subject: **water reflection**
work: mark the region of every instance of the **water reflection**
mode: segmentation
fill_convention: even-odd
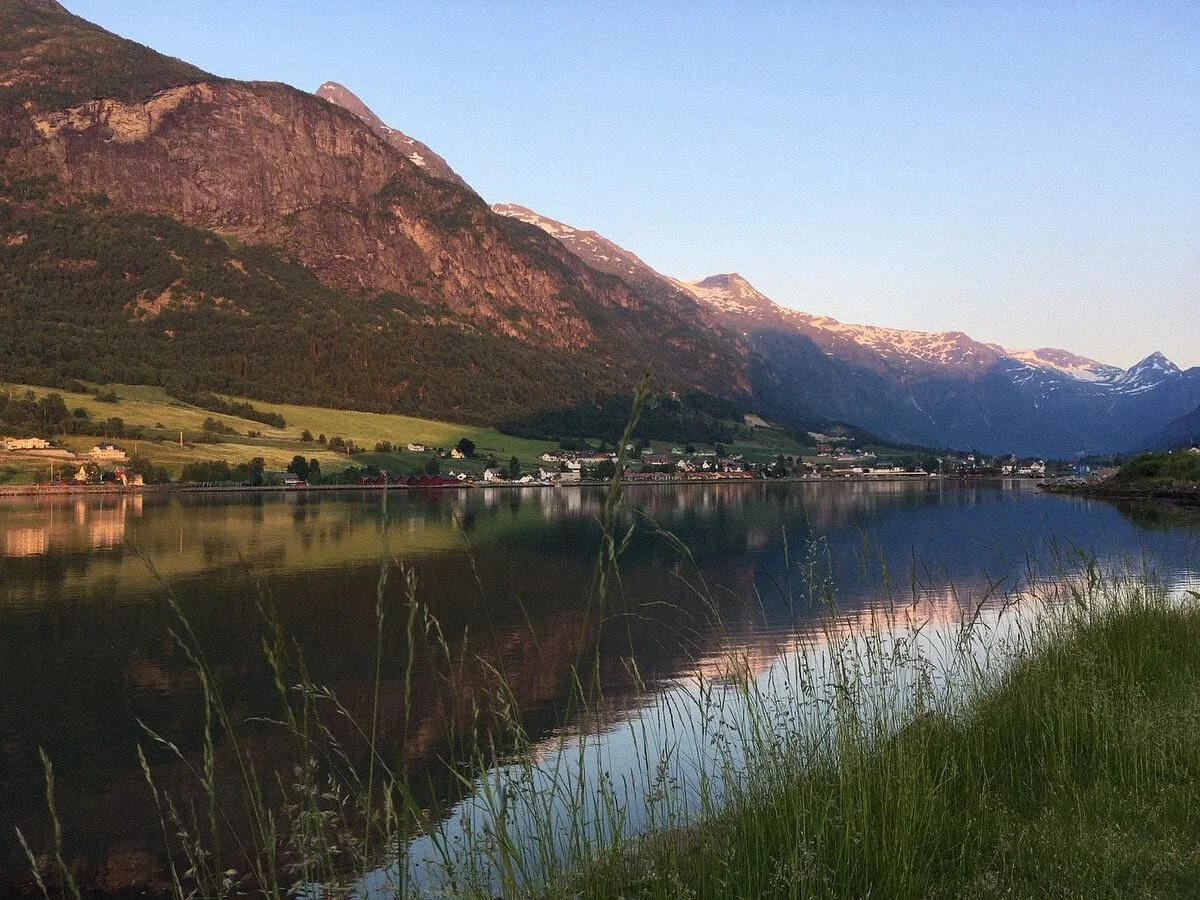
[[[421,600],[446,634],[446,650],[422,638],[411,644],[401,627],[388,631],[380,699],[384,747],[418,767],[457,751],[464,735],[486,723],[488,701],[503,678],[535,738],[558,725],[576,661],[595,652],[613,721],[632,712],[635,676],[663,688],[697,676],[711,680],[768,672],[825,604],[834,602],[849,622],[886,602],[900,606],[918,599],[947,618],[1083,546],[1110,560],[1151,558],[1175,574],[1194,571],[1197,523],[1145,517],[1095,501],[1038,495],[1021,481],[979,485],[896,482],[646,486],[631,490],[625,521],[640,529],[624,560],[620,596],[601,628],[585,604],[599,539],[600,491],[532,488],[390,493],[386,539],[381,492],[254,494],[161,494],[0,501],[0,756],[0,808],[37,843],[46,837],[38,746],[54,759],[70,852],[98,861],[117,847],[159,845],[157,817],[134,760],[140,718],[191,755],[198,751],[203,715],[198,678],[169,632],[175,620],[164,598],[168,590],[185,610],[237,718],[274,714],[279,705],[261,652],[260,594],[270,595],[317,683],[330,685],[353,714],[366,719],[374,674],[375,592],[382,560],[390,555],[415,568]],[[285,751],[270,728],[247,726],[243,741],[264,765],[283,762]],[[160,784],[178,794],[190,781],[185,766],[160,753],[152,757]],[[22,865],[10,827],[0,834],[0,872]],[[403,580],[392,578],[384,595],[391,623],[402,621]],[[676,533],[693,555],[688,561],[656,529]],[[454,801],[453,784],[434,781],[430,794]],[[216,765],[232,777],[233,761],[221,742]],[[702,582],[718,601],[714,610],[692,588]],[[448,680],[446,653],[464,663]],[[411,659],[414,685],[403,683]],[[351,754],[363,751],[346,735]]]

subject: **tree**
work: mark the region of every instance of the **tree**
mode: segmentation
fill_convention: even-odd
[[[426,474],[432,476],[440,474],[440,463],[436,457],[431,457],[426,461],[424,469]]]
[[[614,478],[616,474],[616,466],[614,462],[606,459],[599,463],[593,470],[593,476],[599,480],[610,480]]]
[[[309,473],[309,464],[303,455],[297,454],[289,464],[286,471],[293,473],[302,481],[306,481]]]
[[[129,463],[127,467],[129,473],[142,475],[145,484],[163,484],[170,482],[170,475],[164,467],[154,465],[147,456],[135,456]]]
[[[515,455],[509,460],[508,471],[508,475],[509,479],[514,480],[519,478],[521,473],[521,465],[519,460]]]
[[[314,439],[312,434],[310,430],[305,429],[301,432],[300,439],[303,442],[312,442]]]
[[[470,458],[474,457],[476,447],[474,442],[468,438],[464,437],[456,443],[456,449],[465,457]]]
[[[306,480],[315,482],[321,478],[321,469],[319,460],[315,458],[311,458],[308,462],[308,476]]]

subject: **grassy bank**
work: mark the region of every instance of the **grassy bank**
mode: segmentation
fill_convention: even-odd
[[[1033,653],[982,689],[959,714],[927,713],[887,739],[872,740],[859,724],[844,729],[837,752],[826,757],[768,746],[760,767],[735,788],[724,811],[694,826],[652,835],[546,891],[550,896],[623,897],[1193,897],[1200,893],[1200,611],[1193,602],[1179,608],[1136,589],[1113,609],[1071,615],[1035,636]]]
[[[1163,500],[1191,506],[1200,506],[1200,454],[1181,450],[1171,453],[1150,453],[1142,454],[1125,463],[1116,473],[1102,480],[1096,481],[1059,483],[1045,485],[1048,490],[1066,493],[1075,493],[1112,499],[1136,499]]]

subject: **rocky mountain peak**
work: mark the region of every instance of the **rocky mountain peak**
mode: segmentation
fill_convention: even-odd
[[[361,120],[378,136],[405,155],[410,161],[430,175],[467,187],[466,183],[449,165],[443,158],[423,143],[388,125],[356,95],[346,87],[334,81],[325,81],[314,93],[318,96],[346,110]]]
[[[692,294],[726,312],[753,313],[762,313],[774,311],[776,304],[752,286],[749,281],[737,272],[715,274],[694,282],[679,282]]]
[[[1181,374],[1181,370],[1162,353],[1156,351],[1131,367],[1115,379],[1113,383],[1123,393],[1130,394],[1139,393],[1150,390],[1165,382],[1173,380]]]
[[[1169,374],[1178,374],[1181,370],[1161,352],[1156,351],[1133,366],[1129,371],[1157,371]]]

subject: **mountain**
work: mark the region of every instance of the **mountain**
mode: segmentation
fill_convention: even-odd
[[[1164,430],[1148,445],[1155,449],[1163,449],[1168,450],[1197,445],[1200,440],[1200,405],[1194,410],[1170,422]]]
[[[540,229],[560,241],[574,254],[595,269],[617,276],[629,282],[641,282],[653,280],[668,281],[633,254],[593,231],[578,229],[536,213],[522,206],[511,203],[499,203],[492,206],[493,211],[501,215],[517,219]]]
[[[533,406],[564,405],[631,390],[644,367],[652,366],[661,389],[694,389],[739,382],[739,363],[700,320],[674,316],[617,278],[589,267],[544,232],[496,213],[456,176],[440,177],[435,161],[361,107],[353,111],[286,85],[221,79],[104,31],[50,2],[0,0],[0,198],[5,225],[2,309],[8,316],[46,308],[47,291],[64,287],[51,273],[70,272],[70,288],[52,298],[57,321],[70,339],[50,350],[51,322],[7,337],[0,369],[102,379],[133,370],[160,381],[183,376],[214,390],[245,388],[262,397],[262,382],[245,372],[266,371],[277,384],[289,370],[341,382],[331,360],[356,355],[357,386],[341,403],[430,412],[442,394],[456,397],[440,414],[489,422]],[[269,333],[296,329],[250,295],[280,266],[295,264],[289,278],[311,275],[296,306],[309,320],[314,337],[277,348],[282,358],[265,359],[255,349],[273,343]],[[80,347],[71,328],[96,327],[96,313],[79,302],[87,293],[125,300],[99,319],[101,341]],[[225,246],[233,281],[211,276],[215,244]],[[192,346],[191,364],[181,373],[163,343]],[[139,339],[118,341],[133,358],[110,359],[115,332],[133,331]],[[203,319],[213,307],[228,318],[214,333]],[[123,248],[100,236],[105,231],[132,235]],[[257,268],[245,256],[252,250],[274,261]]]
[[[1125,370],[1054,348],[1012,350],[975,340],[961,332],[919,332],[841,323],[830,318],[763,304],[766,299],[737,276],[714,276],[685,285],[733,321],[741,320],[783,403],[788,399],[789,372],[803,366],[811,383],[819,384],[821,401],[805,403],[805,410],[849,420],[887,438],[928,445],[978,448],[988,451],[1066,457],[1090,451],[1145,445],[1170,421],[1200,403],[1200,367],[1184,373],[1158,352]],[[843,368],[834,375],[822,375],[809,342]],[[856,386],[849,396],[838,390],[839,381]]]
[[[334,81],[327,81],[316,90],[316,95],[350,112],[364,122],[373,132],[402,153],[414,164],[436,177],[450,181],[463,187],[468,187],[467,183],[454,171],[444,159],[425,144],[384,123],[367,105],[348,89]]]
[[[1200,368],[1182,372],[1157,352],[1125,371],[1060,349],[1012,350],[974,339],[961,332],[923,332],[854,324],[779,306],[737,273],[717,274],[698,281],[677,280],[654,271],[637,256],[597,234],[549,219],[522,207],[505,204],[493,208],[539,226],[589,263],[643,285],[654,283],[664,292],[674,289],[687,292],[708,309],[705,315],[741,338],[739,351],[747,360],[753,402],[760,413],[783,421],[822,418],[853,423],[885,438],[901,442],[1062,457],[1104,449],[1122,449],[1149,442],[1169,421],[1200,404]]]
[[[401,411],[475,422],[515,422],[546,411],[611,408],[606,399],[628,394],[648,366],[659,390],[708,395],[724,413],[735,408],[799,427],[829,421],[858,425],[893,441],[1057,456],[1147,444],[1172,422],[1200,406],[1200,368],[1182,372],[1156,354],[1126,372],[1053,348],[1014,352],[958,332],[926,333],[852,324],[779,306],[735,273],[688,282],[666,277],[614,242],[511,204],[490,208],[435,152],[385,123],[344,87],[329,81],[314,95],[280,84],[223,79],[105,31],[48,0],[0,0],[0,315],[21,327],[0,329],[0,377],[13,381],[141,381],[257,397]]]

